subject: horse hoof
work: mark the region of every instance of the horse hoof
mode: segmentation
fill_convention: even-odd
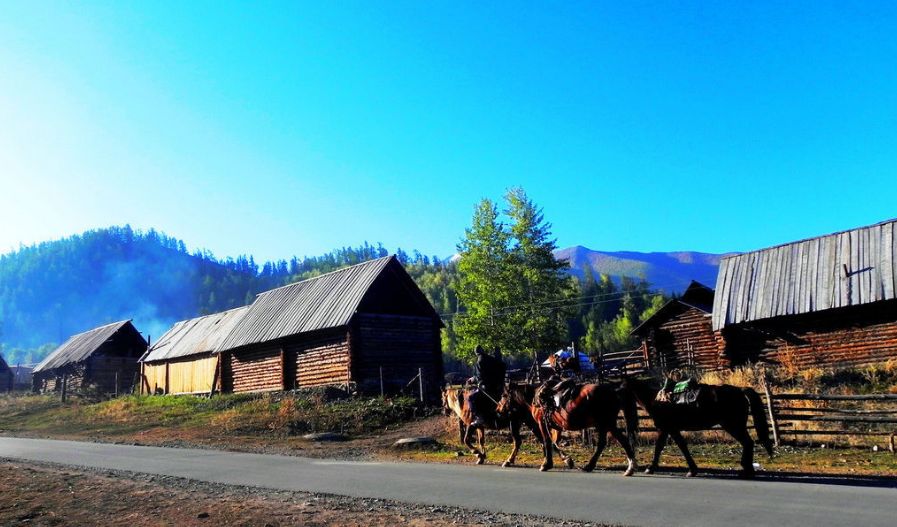
[[[749,471],[741,470],[743,471],[739,471],[738,476],[741,479],[754,479],[755,477],[755,472],[753,471]]]
[[[691,470],[690,470],[686,473],[685,477],[694,477],[697,475],[697,471]]]
[[[631,468],[624,471],[623,476],[625,477],[629,477],[633,475],[635,471],[636,470]]]
[[[506,468],[512,466],[513,464],[513,463],[509,461],[506,461],[501,464],[502,468]]]
[[[545,465],[541,465],[539,470],[542,472],[545,472],[551,469],[553,467]]]
[[[570,458],[569,458],[565,460],[565,464],[568,469],[573,469],[575,466],[574,461]]]
[[[594,469],[594,467],[584,466],[579,469],[583,472],[589,473],[593,471]]]
[[[645,469],[644,473],[648,475],[653,475],[655,471],[655,469],[651,467],[649,467]]]
[[[476,462],[477,465],[483,465],[485,461],[485,457],[478,457],[477,461]]]

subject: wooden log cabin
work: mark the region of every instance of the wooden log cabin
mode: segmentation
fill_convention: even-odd
[[[693,280],[680,297],[672,299],[662,306],[656,313],[631,332],[641,338],[643,351],[648,366],[666,373],[674,369],[680,369],[692,372],[718,369],[726,364],[721,358],[711,323],[711,314],[714,296],[714,290]]]
[[[218,349],[222,359],[222,379],[226,392],[263,392],[332,385],[345,386],[364,394],[397,393],[413,382],[413,393],[417,393],[421,382],[413,380],[421,372],[425,397],[438,397],[442,374],[442,359],[440,333],[442,322],[430,303],[395,257],[390,255],[259,294]]]
[[[0,356],[0,392],[9,392],[13,390],[14,384],[14,373],[1,354]]]
[[[155,342],[140,360],[141,381],[139,390],[143,394],[206,394],[222,390],[220,361],[221,357],[217,352],[218,347],[249,308],[242,307],[220,313],[199,317],[178,322]]]
[[[94,390],[99,393],[110,393],[130,391],[137,377],[139,357],[146,351],[147,343],[129,320],[125,320],[96,328],[73,336],[51,353],[33,369],[32,382],[33,390],[39,392],[61,391],[63,378],[68,391],[75,392]]]
[[[878,224],[795,242],[724,258],[720,265],[712,316],[712,325],[717,342],[726,359],[733,365],[759,361],[767,361],[797,368],[865,365],[897,358],[897,220],[889,220]]]

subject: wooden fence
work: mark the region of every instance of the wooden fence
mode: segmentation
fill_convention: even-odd
[[[807,437],[888,437],[888,449],[893,453],[897,453],[897,394],[839,395],[771,393],[768,387],[760,390],[774,443],[778,446],[787,440],[794,442]],[[640,432],[649,434],[657,432],[650,417],[639,407]],[[594,444],[592,430],[582,433],[582,441],[588,444]],[[623,426],[623,419],[619,416],[619,426]],[[721,431],[718,426],[709,431]],[[750,422],[748,428],[754,430]]]
[[[848,437],[881,436],[888,437],[890,450],[894,453],[897,434],[897,394],[837,395],[772,393],[766,388],[765,397],[773,438],[777,445],[784,442],[784,438],[789,437],[794,441],[802,437]]]
[[[613,377],[623,375],[633,375],[641,373],[647,370],[648,366],[643,349],[639,349],[605,353],[601,353],[597,356],[595,361],[596,367],[601,377]]]

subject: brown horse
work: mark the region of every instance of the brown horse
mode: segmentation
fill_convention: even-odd
[[[531,416],[515,414],[499,414],[491,404],[484,404],[479,413],[484,416],[484,425],[471,426],[475,418],[468,404],[470,389],[445,387],[442,393],[443,408],[446,415],[457,417],[460,442],[468,447],[477,458],[477,464],[483,464],[486,460],[485,437],[485,429],[491,429],[496,430],[508,427],[514,442],[512,451],[506,460],[502,463],[503,468],[514,464],[522,441],[522,437],[520,432],[521,424],[527,424],[538,437],[538,425],[533,421]],[[476,437],[476,445],[473,444],[472,432]],[[486,394],[480,393],[480,398]]]
[[[630,476],[636,469],[637,463],[630,439],[637,435],[638,417],[635,401],[619,390],[617,386],[606,384],[584,384],[576,386],[574,397],[561,408],[547,415],[544,409],[536,403],[538,396],[535,385],[516,385],[507,387],[498,408],[500,413],[517,411],[528,414],[540,427],[541,433],[536,435],[542,442],[544,460],[539,470],[546,471],[553,468],[552,450],[557,448],[557,437],[560,431],[575,431],[595,427],[598,431],[598,441],[595,451],[587,464],[580,469],[587,472],[593,471],[600,456],[607,444],[607,434],[611,434],[623,448],[627,456],[628,466],[624,472],[624,476]],[[628,437],[617,427],[617,418],[622,410],[626,424]],[[572,468],[572,460],[557,449],[568,466]]]
[[[687,477],[696,476],[698,469],[680,432],[687,431],[708,430],[718,425],[740,443],[743,448],[741,463],[743,470],[740,475],[750,478],[754,476],[753,457],[754,442],[747,431],[747,418],[752,415],[759,442],[764,446],[771,458],[773,454],[772,443],[762,401],[755,390],[728,385],[712,385],[700,384],[697,398],[694,404],[678,404],[657,401],[658,386],[652,382],[631,378],[623,380],[624,388],[631,393],[654,421],[658,434],[654,455],[651,463],[645,472],[651,474],[657,469],[660,456],[667,442],[668,437],[672,437],[685,458],[689,469]]]

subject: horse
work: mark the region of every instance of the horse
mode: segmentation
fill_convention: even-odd
[[[607,444],[607,434],[611,434],[624,449],[629,463],[623,475],[628,476],[633,474],[637,467],[634,450],[630,441],[637,434],[638,424],[638,415],[635,401],[619,390],[617,386],[606,384],[585,384],[576,386],[574,397],[561,408],[547,415],[544,409],[535,402],[538,397],[537,388],[533,385],[516,385],[507,387],[497,409],[500,413],[516,411],[530,415],[542,431],[535,436],[542,442],[544,460],[539,471],[546,471],[553,468],[552,450],[557,449],[569,468],[573,468],[573,461],[557,447],[557,439],[560,431],[568,430],[575,431],[594,427],[598,429],[599,436],[595,451],[587,464],[580,469],[590,473],[595,467],[600,456]],[[627,428],[627,436],[617,425],[617,417],[622,410]]]
[[[671,436],[685,458],[688,466],[687,478],[697,475],[698,468],[689,451],[681,432],[688,431],[708,430],[718,425],[741,444],[743,448],[741,463],[743,469],[741,476],[747,478],[754,477],[753,456],[754,442],[748,433],[747,424],[748,416],[752,416],[759,443],[763,445],[770,457],[774,456],[762,400],[754,389],[726,385],[714,385],[700,384],[697,398],[694,404],[679,404],[657,401],[658,387],[652,383],[634,378],[628,378],[623,381],[624,389],[630,392],[653,420],[658,431],[653,460],[644,472],[651,475],[657,469],[660,456],[667,442]]]
[[[515,414],[500,414],[493,410],[489,412],[479,412],[485,416],[483,425],[472,426],[475,416],[468,404],[469,389],[445,387],[442,392],[442,400],[444,413],[449,416],[453,415],[457,418],[460,442],[469,448],[477,458],[476,464],[483,464],[486,460],[485,437],[485,429],[499,430],[508,427],[513,439],[513,446],[512,451],[506,460],[502,463],[502,467],[512,466],[515,462],[522,442],[521,425],[525,423],[533,430],[534,434],[538,436],[538,424],[533,421],[531,416]],[[471,432],[476,434],[476,447],[472,442]]]

